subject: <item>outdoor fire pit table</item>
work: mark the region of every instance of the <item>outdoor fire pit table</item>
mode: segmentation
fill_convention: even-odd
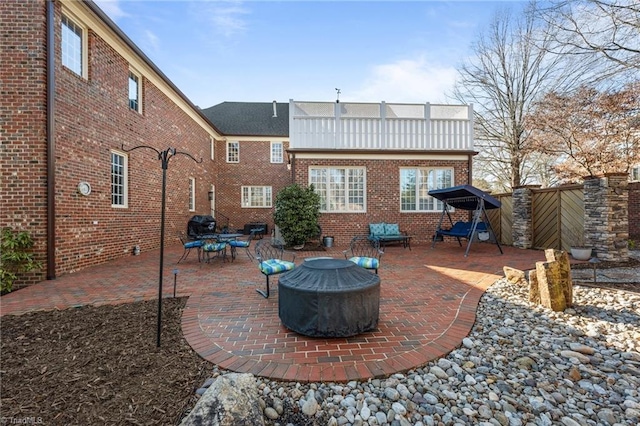
[[[278,284],[279,316],[283,324],[289,329],[303,335],[314,337],[347,337],[376,329],[379,318],[380,277],[348,260],[325,258],[319,258],[314,260],[307,260],[293,270],[281,276]]]

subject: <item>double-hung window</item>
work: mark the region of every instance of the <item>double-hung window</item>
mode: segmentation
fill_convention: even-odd
[[[631,169],[630,177],[631,175],[631,181],[640,181],[640,166],[636,166]]]
[[[126,208],[128,205],[128,176],[127,157],[125,154],[114,151],[111,151],[111,201],[112,207]]]
[[[237,141],[231,141],[227,142],[227,163],[239,163],[239,142]]]
[[[271,158],[270,162],[273,163],[283,163],[284,153],[283,147],[283,143],[281,142],[271,142]]]
[[[75,73],[79,76],[86,78],[86,33],[82,26],[78,24],[65,15],[62,15],[61,26],[61,54],[62,64],[67,68]]]
[[[189,180],[189,211],[195,211],[196,209],[196,193],[195,195],[196,182],[195,178],[190,177]]]
[[[242,186],[242,208],[268,208],[272,207],[272,186]]]
[[[443,207],[442,201],[436,199],[428,195],[429,190],[447,188],[453,186],[453,169],[447,168],[400,168],[400,195],[401,211],[405,212],[422,211],[428,212],[441,211]]]
[[[142,92],[140,83],[141,79],[140,75],[132,71],[129,71],[128,88],[129,105],[130,109],[140,113],[142,112],[141,94]]]
[[[366,211],[366,172],[365,167],[328,168],[311,167],[309,171],[309,183],[314,185],[314,191],[320,195],[320,210],[324,212],[330,212],[361,213]]]

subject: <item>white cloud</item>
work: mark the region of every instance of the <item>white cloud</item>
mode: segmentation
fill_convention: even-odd
[[[247,27],[246,21],[242,18],[246,15],[250,13],[248,9],[244,7],[242,1],[232,0],[215,0],[208,2],[204,8],[202,3],[198,3],[196,10],[199,16],[208,21],[211,25],[214,32],[228,38],[245,31]]]
[[[144,44],[145,50],[149,49],[153,52],[158,52],[160,49],[160,43],[159,38],[155,33],[148,29],[144,31]]]
[[[393,63],[377,65],[371,69],[369,75],[365,77],[361,88],[355,91],[354,96],[345,96],[345,100],[353,101],[374,102],[385,101],[389,102],[434,103],[446,103],[446,94],[450,93],[454,85],[456,76],[456,69],[451,66],[444,66],[431,63],[423,56],[416,59],[406,59],[397,61]]]
[[[130,16],[120,8],[120,0],[93,0],[112,20],[117,21],[118,17],[119,18]]]

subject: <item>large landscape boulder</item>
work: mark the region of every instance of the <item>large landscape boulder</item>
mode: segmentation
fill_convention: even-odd
[[[264,421],[263,413],[259,403],[258,392],[255,377],[251,374],[230,373],[218,377],[203,395],[188,416],[183,419],[181,426],[264,426]]]

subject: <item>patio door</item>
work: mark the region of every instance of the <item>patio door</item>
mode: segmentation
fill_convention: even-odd
[[[209,193],[210,209],[210,215],[215,218],[215,185],[211,184]]]

